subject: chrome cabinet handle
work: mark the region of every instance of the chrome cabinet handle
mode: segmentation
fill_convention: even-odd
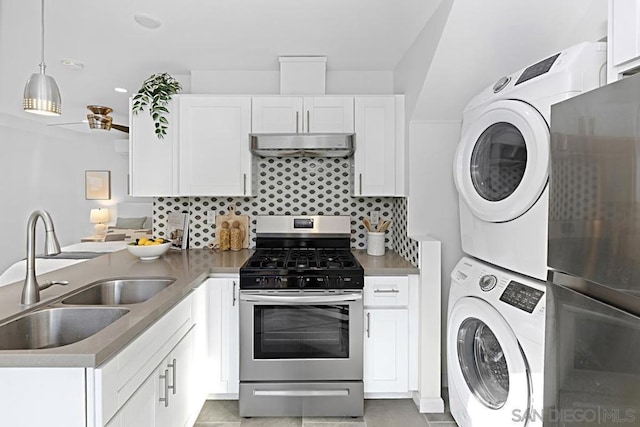
[[[359,195],[362,195],[362,173],[360,173],[359,176]]]
[[[160,402],[164,402],[164,406],[167,407],[169,406],[169,394],[168,373],[168,369],[164,369],[164,375],[160,375],[160,379],[164,381],[165,397],[160,397],[159,400]]]
[[[374,293],[399,293],[400,291],[396,289],[376,289],[375,288]]]
[[[233,281],[232,296],[232,306],[235,306],[236,304],[236,299],[237,301],[236,294],[236,281]]]
[[[310,110],[307,110],[306,115],[307,133],[310,133]]]
[[[366,333],[367,331],[367,338],[370,338],[370,312],[368,312],[366,316],[367,318]]]
[[[245,172],[243,175],[243,193],[245,196],[247,192],[246,191],[247,176]]]
[[[171,363],[167,364],[168,368],[172,368],[172,384],[167,386],[167,388],[172,390],[172,394],[176,395],[177,389],[177,383],[176,379],[177,375],[176,373],[177,369],[177,360],[174,358]],[[167,383],[168,385],[168,380]]]
[[[299,133],[299,113],[300,112],[296,111],[296,133]]]

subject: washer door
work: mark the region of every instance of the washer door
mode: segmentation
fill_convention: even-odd
[[[464,130],[456,154],[454,168],[454,179],[459,193],[470,209],[478,218],[491,222],[503,222],[513,220],[527,211],[537,200],[548,182],[549,157],[549,127],[538,111],[528,104],[514,100],[503,100],[490,104],[479,117]]]
[[[464,403],[473,426],[501,426],[524,425],[530,410],[531,381],[527,365],[515,335],[500,313],[488,303],[475,297],[467,297],[459,300],[454,306],[449,315],[447,342],[451,379],[455,383],[456,392]]]

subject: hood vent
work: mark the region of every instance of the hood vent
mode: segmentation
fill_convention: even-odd
[[[252,153],[259,156],[268,157],[300,157],[304,156],[313,157],[344,157],[352,155],[354,150],[353,137],[354,133],[310,133],[302,134],[297,133],[293,134],[250,134],[250,148]]]

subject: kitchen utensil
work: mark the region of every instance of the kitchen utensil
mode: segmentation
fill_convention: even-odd
[[[371,232],[372,231],[372,226],[370,221],[368,217],[365,217],[362,221],[367,231]]]

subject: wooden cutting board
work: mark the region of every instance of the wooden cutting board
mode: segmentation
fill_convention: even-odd
[[[249,248],[249,217],[246,215],[235,215],[235,205],[229,206],[229,213],[224,215],[216,215],[215,220],[216,231],[214,241],[214,247],[219,247],[219,232],[222,228],[222,223],[226,220],[229,224],[229,228],[231,228],[233,221],[239,221],[241,230],[243,234],[242,248]]]

